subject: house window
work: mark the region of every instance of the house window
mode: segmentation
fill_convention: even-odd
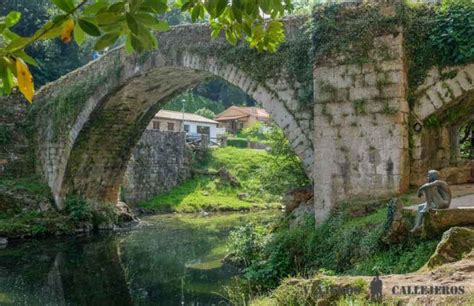
[[[174,131],[174,123],[170,122],[168,122],[167,127],[168,127],[168,131]]]
[[[189,133],[190,127],[189,125],[185,124],[184,127],[184,131],[187,133]]]
[[[197,133],[199,134],[203,134],[210,135],[210,127],[206,126],[197,126]]]
[[[153,129],[159,130],[160,128],[160,122],[158,121],[153,121]]]

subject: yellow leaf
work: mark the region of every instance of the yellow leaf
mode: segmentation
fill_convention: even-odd
[[[33,79],[31,74],[27,65],[22,59],[18,58],[16,60],[16,70],[17,74],[16,76],[18,84],[19,89],[26,99],[31,103],[33,98],[34,92],[34,88]]]
[[[69,18],[64,24],[61,34],[61,38],[62,42],[66,44],[70,42],[71,42],[73,33],[74,27],[75,26],[73,18]]]

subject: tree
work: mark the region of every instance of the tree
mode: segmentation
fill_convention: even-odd
[[[161,16],[170,11],[171,3],[182,11],[190,13],[192,22],[208,18],[212,31],[212,37],[216,38],[222,31],[230,43],[234,45],[244,36],[250,47],[262,51],[275,52],[284,39],[283,23],[279,19],[292,9],[291,0],[176,0],[125,0],[121,1],[109,0],[50,0],[58,8],[58,14],[30,36],[21,36],[12,29],[21,20],[21,12],[11,11],[4,17],[0,17],[0,87],[3,94],[10,94],[13,88],[17,87],[27,100],[31,102],[34,94],[33,78],[28,65],[37,65],[37,61],[25,51],[30,46],[41,40],[48,40],[58,37],[67,45],[74,39],[78,45],[83,44],[87,36],[95,37],[94,50],[102,50],[116,43],[122,37],[126,39],[125,47],[128,52],[142,52],[154,49],[159,45],[153,31],[167,31],[170,24]]]
[[[219,113],[224,110],[224,106],[220,101],[216,101],[206,98],[195,93],[191,90],[190,90],[178,96],[164,105],[163,109],[175,111],[182,111],[192,113],[194,113],[200,109],[204,108],[208,109],[214,113]]]
[[[210,119],[214,119],[215,117],[215,113],[212,111],[206,108],[202,108],[198,110],[194,113],[196,114]]]
[[[25,49],[28,54],[35,59],[38,65],[30,67],[37,88],[47,83],[55,80],[69,72],[79,67],[84,65],[92,59],[92,39],[88,39],[82,46],[78,47],[76,43],[65,44],[59,39],[36,41]],[[17,0],[13,1],[8,1],[0,7],[0,16],[6,15],[11,11],[19,11],[22,15],[21,21],[11,28],[12,30],[20,36],[31,36],[49,20],[60,12],[50,0]]]

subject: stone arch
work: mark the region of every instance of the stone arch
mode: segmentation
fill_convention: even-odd
[[[411,161],[410,181],[412,185],[419,185],[424,182],[427,170],[432,168],[440,170],[442,177],[450,183],[466,183],[474,180],[474,162],[461,159],[459,154],[458,135],[460,126],[468,120],[474,118],[474,63],[459,67],[452,67],[442,70],[432,69],[425,81],[416,91],[419,98],[414,106],[413,112],[415,123],[412,139],[413,143]]]
[[[162,45],[159,50],[143,55],[128,55],[120,48],[42,88],[36,97],[37,125],[40,168],[53,192],[57,205],[61,207],[63,198],[69,194],[80,193],[90,200],[111,202],[116,201],[122,176],[133,147],[139,139],[146,126],[164,102],[213,75],[220,77],[237,86],[256,100],[267,110],[278,125],[283,128],[295,151],[300,157],[308,175],[312,177],[313,153],[309,118],[303,114],[299,119],[294,111],[297,102],[285,79],[275,80],[275,76],[269,76],[268,81],[259,83],[246,74],[234,63],[225,63],[218,58],[204,55],[182,47],[183,42],[190,41],[196,44],[211,44],[208,26],[178,26],[169,32],[161,34],[159,40]],[[220,41],[211,43],[226,43]]]

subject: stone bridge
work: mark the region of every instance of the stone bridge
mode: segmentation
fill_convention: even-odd
[[[116,202],[125,169],[133,148],[151,119],[161,106],[173,97],[210,77],[217,76],[239,87],[261,104],[284,131],[315,187],[315,212],[317,221],[324,220],[336,204],[346,200],[388,196],[405,191],[411,183],[418,184],[428,168],[435,167],[452,176],[451,168],[464,168],[465,172],[456,182],[472,180],[471,163],[460,161],[456,150],[457,140],[450,131],[456,130],[460,124],[473,117],[474,102],[474,65],[450,68],[449,78],[445,78],[445,71],[432,70],[424,83],[417,91],[415,104],[410,108],[407,99],[407,72],[402,30],[374,38],[375,49],[366,63],[356,64],[349,58],[337,54],[314,63],[305,62],[312,74],[312,84],[301,84],[291,79],[287,66],[283,65],[262,78],[248,72],[245,60],[235,60],[229,54],[241,49],[229,47],[223,39],[211,40],[208,25],[188,25],[177,27],[159,35],[160,49],[144,55],[127,55],[121,47],[111,51],[99,59],[43,87],[35,97],[33,110],[36,114],[37,148],[40,171],[53,191],[57,205],[61,208],[64,197],[73,194],[81,194],[91,201]],[[288,44],[304,33],[303,20],[292,19],[285,21]],[[448,109],[463,107],[459,120],[445,120],[442,116]],[[299,97],[304,90],[312,91],[312,103],[302,108]],[[430,116],[441,116],[441,124],[434,129],[426,128]],[[261,55],[262,62],[273,55]]]

